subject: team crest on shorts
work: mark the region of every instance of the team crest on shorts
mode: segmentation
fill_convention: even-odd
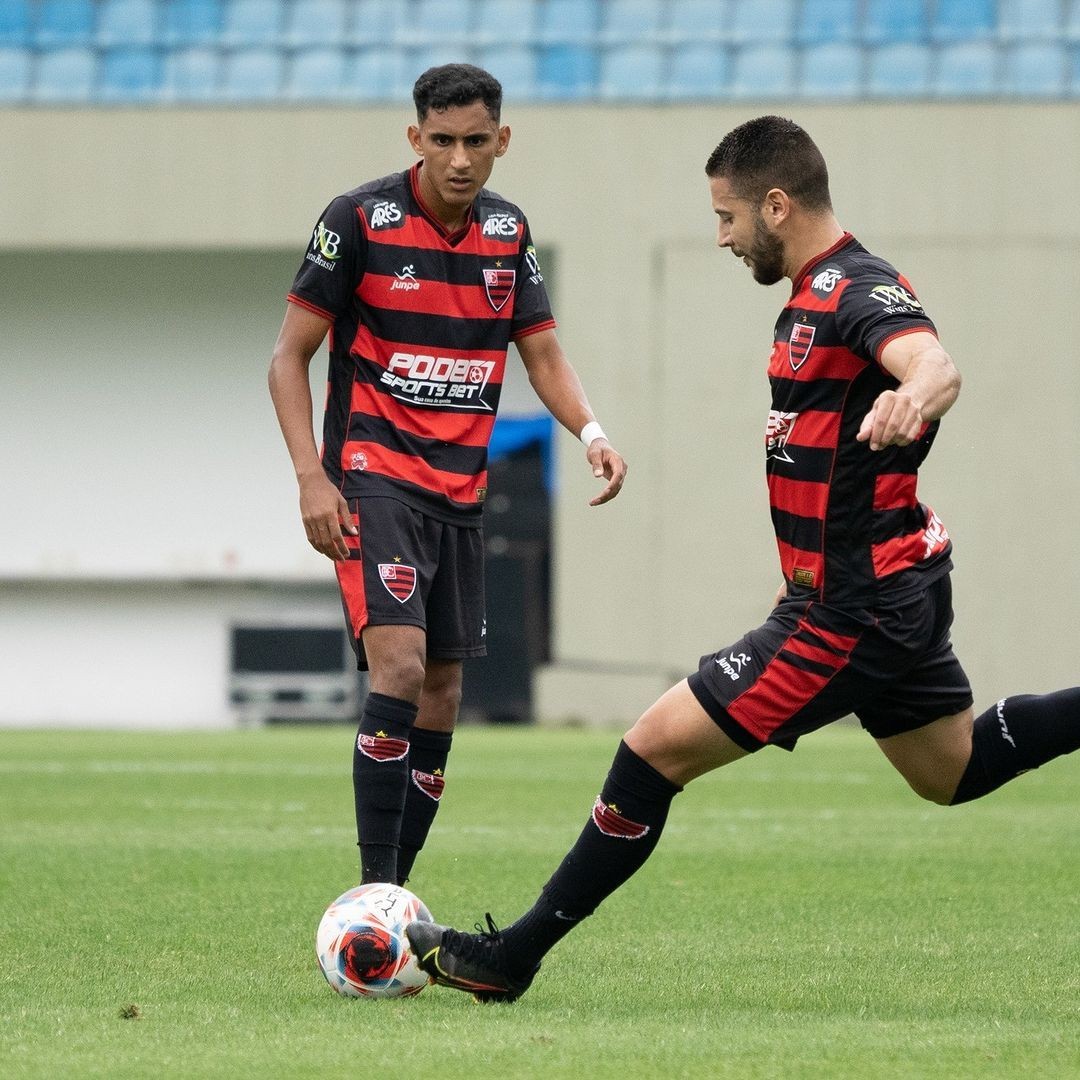
[[[389,593],[401,603],[405,603],[413,594],[416,584],[416,569],[411,566],[399,563],[379,563],[378,567],[381,580]]]
[[[803,323],[796,322],[793,326],[789,340],[789,358],[792,369],[797,371],[807,359],[815,336],[816,327]]]
[[[486,294],[493,308],[497,313],[504,306],[514,287],[516,279],[516,271],[512,269],[494,269],[486,268],[482,270]]]

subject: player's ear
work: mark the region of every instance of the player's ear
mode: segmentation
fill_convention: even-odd
[[[791,215],[792,205],[790,197],[786,192],[779,188],[772,188],[767,192],[762,205],[762,214],[767,223],[774,227],[785,221]]]
[[[511,134],[511,129],[507,126],[501,126],[498,132],[495,156],[500,157],[506,153],[510,142]]]
[[[415,152],[422,157],[423,152],[419,127],[415,125],[409,125],[407,129],[407,138]]]

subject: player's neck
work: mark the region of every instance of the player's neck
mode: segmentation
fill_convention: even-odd
[[[797,235],[792,237],[785,246],[785,274],[795,285],[797,277],[808,264],[837,244],[845,234],[837,219],[831,213],[818,218],[809,219]]]

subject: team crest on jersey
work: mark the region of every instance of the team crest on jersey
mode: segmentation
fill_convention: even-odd
[[[772,458],[789,463],[793,463],[793,458],[786,452],[786,444],[792,433],[798,416],[798,412],[784,412],[770,409],[766,432],[766,454],[767,460]]]
[[[622,815],[615,804],[606,804],[600,795],[595,801],[592,813],[592,819],[597,828],[606,835],[611,837],[632,840],[642,839],[649,831],[649,826],[635,822]]]
[[[381,580],[388,592],[403,605],[414,593],[416,584],[416,569],[411,566],[399,563],[379,563],[378,567]]]
[[[482,273],[487,296],[491,305],[496,312],[500,311],[513,291],[516,279],[516,271],[512,269],[503,269],[485,268]]]
[[[797,322],[793,325],[789,340],[789,358],[792,369],[796,372],[807,359],[813,343],[816,327],[805,323]]]

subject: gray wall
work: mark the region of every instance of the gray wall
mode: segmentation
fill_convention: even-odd
[[[1070,565],[1077,517],[1075,408],[1080,402],[1079,230],[1075,178],[1080,170],[1080,110],[1074,105],[785,106],[759,108],[518,108],[506,112],[515,137],[491,184],[526,207],[537,240],[558,252],[556,303],[562,338],[609,433],[632,463],[627,489],[612,506],[588,509],[594,482],[569,435],[561,440],[556,579],[556,667],[539,680],[544,713],[627,720],[698,659],[761,620],[778,579],[760,458],[771,325],[787,293],[755,285],[742,265],[716,250],[702,162],[726,129],[763,110],[791,114],[816,136],[830,163],[840,221],[910,276],[965,376],[965,387],[922,474],[921,495],[942,515],[957,545],[957,642],[983,702],[1008,692],[1074,682]],[[301,540],[289,467],[266,399],[264,373],[288,282],[317,212],[336,192],[409,163],[403,111],[0,111],[0,271],[3,277],[0,395],[7,418],[0,431],[0,576],[27,579],[131,575],[160,579],[316,579],[329,571]],[[0,634],[18,634],[18,605],[8,605]],[[519,382],[516,408],[530,404]]]

